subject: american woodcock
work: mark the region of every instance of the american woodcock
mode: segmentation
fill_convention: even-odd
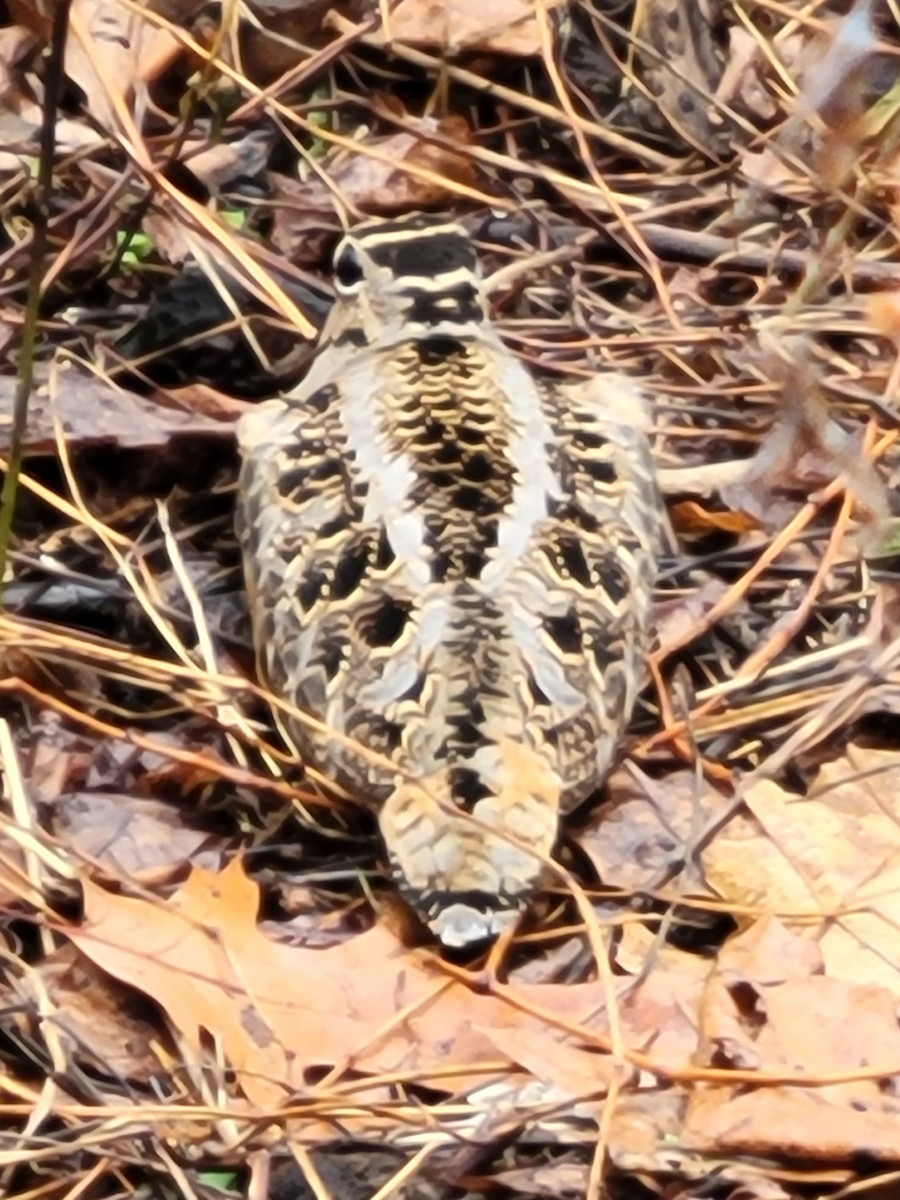
[[[508,930],[544,877],[561,817],[600,786],[619,746],[645,674],[652,592],[663,520],[641,398],[620,375],[599,373],[588,385],[570,386],[535,376],[502,342],[489,318],[474,246],[459,225],[417,215],[399,222],[366,222],[341,241],[334,258],[336,300],[311,369],[300,387],[241,418],[238,520],[261,668],[274,692],[312,719],[283,717],[286,732],[309,763],[374,807],[399,888],[445,946],[468,946]]]

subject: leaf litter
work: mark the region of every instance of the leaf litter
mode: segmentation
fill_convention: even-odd
[[[1,885],[4,925],[1,1188],[17,1196],[163,1184],[191,1196],[224,1164],[240,1194],[258,1195],[290,1169],[316,1196],[539,1194],[696,1194],[715,1179],[718,1196],[829,1196],[888,1186],[897,1166],[898,641],[896,579],[899,17],[890,0],[775,4],[480,4],[137,6],[118,0],[71,0],[35,375],[0,633]],[[673,524],[657,600],[658,648],[623,760],[595,804],[569,824],[549,888],[499,970],[444,961],[418,936],[388,885],[363,798],[342,796],[282,746],[256,678],[231,518],[236,415],[303,374],[329,302],[329,250],[347,221],[420,208],[455,212],[480,247],[503,335],[528,362],[555,374],[624,370],[655,400],[654,444]],[[33,193],[44,102],[48,21],[33,6],[12,2],[0,38],[3,341],[10,359],[0,375],[0,458],[8,462],[34,226]]]

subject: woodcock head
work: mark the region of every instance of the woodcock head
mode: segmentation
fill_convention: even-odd
[[[369,221],[357,227],[340,242],[334,254],[335,303],[323,338],[340,343],[342,334],[354,345],[413,338],[429,332],[437,325],[451,325],[456,330],[469,325],[480,325],[486,318],[486,307],[480,284],[480,269],[474,246],[461,225],[420,213],[402,222]]]

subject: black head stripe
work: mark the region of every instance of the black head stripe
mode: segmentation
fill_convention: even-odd
[[[461,269],[474,272],[477,266],[477,259],[473,245],[464,237],[451,234],[428,233],[420,238],[396,240],[388,239],[363,243],[365,248],[379,265],[389,268],[395,277],[410,276],[432,278]]]
[[[445,322],[467,323],[480,320],[484,316],[481,299],[475,287],[469,283],[463,283],[448,288],[410,289],[408,293],[409,299],[408,317],[411,321],[423,325],[433,325]]]
[[[443,910],[452,905],[458,904],[469,908],[478,913],[486,916],[494,913],[519,910],[522,906],[522,896],[505,896],[505,895],[472,890],[461,892],[442,890],[431,890],[420,892],[414,892],[404,888],[401,883],[401,889],[405,891],[408,899],[417,909],[429,918],[434,918]]]

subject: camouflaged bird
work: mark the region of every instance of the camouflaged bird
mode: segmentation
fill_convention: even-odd
[[[619,745],[643,679],[663,508],[655,482],[642,402],[621,376],[601,374],[583,388],[537,378],[506,348],[490,322],[474,247],[461,226],[418,215],[394,223],[367,222],[341,241],[334,258],[336,299],[308,377],[291,395],[259,406],[240,421],[239,527],[261,668],[274,692],[313,719],[282,717],[289,735],[307,762],[375,808],[399,888],[445,946],[468,946],[510,929],[541,880],[557,840],[560,817],[600,786]]]

